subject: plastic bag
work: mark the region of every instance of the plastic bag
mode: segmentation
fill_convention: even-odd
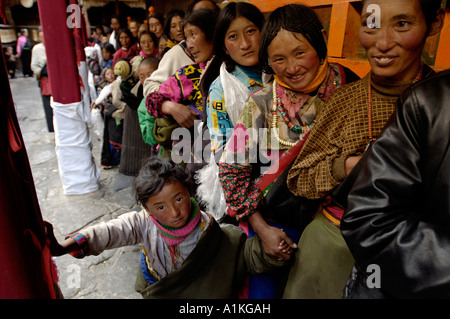
[[[224,96],[225,108],[233,125],[235,126],[237,122],[245,104],[249,98],[251,93],[249,89],[240,81],[226,70],[225,63],[222,63],[220,70],[220,76],[222,85],[224,92]]]
[[[92,128],[94,133],[100,141],[101,141],[103,137],[104,127],[104,121],[101,112],[99,108],[93,108],[91,111]]]
[[[209,163],[195,173],[194,178],[198,186],[196,193],[199,202],[205,206],[205,211],[213,215],[216,220],[219,221],[226,215],[226,208],[227,208],[222,186],[218,177],[219,171],[218,165],[216,163],[213,151],[210,156]]]

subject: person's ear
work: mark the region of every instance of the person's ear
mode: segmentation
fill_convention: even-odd
[[[432,36],[440,32],[443,27],[444,21],[444,17],[445,13],[443,9],[441,7],[437,12],[435,21],[431,23],[428,34],[428,36]]]
[[[328,37],[326,29],[322,29],[321,31],[324,38],[324,42],[325,40],[326,45],[328,45]]]

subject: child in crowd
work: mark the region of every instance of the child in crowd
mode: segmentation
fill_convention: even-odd
[[[136,177],[144,160],[152,156],[156,155],[155,147],[145,143],[142,136],[139,124],[139,119],[137,109],[144,98],[143,91],[143,82],[158,68],[159,60],[155,57],[147,57],[137,56],[132,62],[132,70],[134,81],[130,82],[130,86],[123,83],[120,88],[123,97],[123,101],[127,104],[124,119],[124,124],[122,144],[122,151],[119,172],[117,176],[118,181],[122,180],[126,183],[119,183],[123,186],[131,185],[132,180],[128,178],[123,178],[120,174]]]
[[[284,262],[272,258],[264,252],[260,239],[256,236],[248,240],[242,229],[229,225],[221,227],[212,216],[200,210],[197,203],[191,196],[189,178],[183,169],[168,159],[150,158],[143,166],[134,183],[136,200],[144,208],[139,212],[134,211],[124,214],[113,220],[89,227],[69,236],[60,245],[54,236],[51,224],[46,223],[47,232],[51,241],[51,252],[53,256],[60,256],[69,253],[78,259],[88,255],[97,255],[105,250],[143,243],[143,252],[135,288],[145,298],[235,298],[239,289],[242,285],[247,272],[262,273],[283,265]]]
[[[109,43],[106,43],[102,48],[102,54],[104,62],[103,68],[112,67],[113,63],[113,58],[116,51],[113,45]]]
[[[104,120],[103,143],[101,157],[101,166],[106,169],[112,168],[112,166],[119,164],[118,160],[114,161],[113,158],[113,153],[117,153],[110,141],[110,136],[117,136],[116,131],[121,128],[117,126],[115,120],[111,116],[110,112],[107,110],[112,110],[111,106],[112,104],[112,83],[117,80],[117,78],[112,67],[108,67],[103,70],[99,87],[100,90],[97,98],[92,105],[92,108],[100,108]]]
[[[120,31],[119,42],[120,40],[121,47],[115,53],[113,59],[113,66],[115,65],[117,61],[121,58],[126,58],[130,60],[139,54],[140,50],[132,35],[130,30],[126,29]]]

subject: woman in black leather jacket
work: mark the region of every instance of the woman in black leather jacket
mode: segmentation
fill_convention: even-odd
[[[348,205],[341,224],[341,231],[355,259],[356,263],[346,289],[346,298],[450,298],[450,116],[450,69],[425,80],[405,91],[399,100],[397,109],[385,130],[362,161],[362,168],[348,197]]]

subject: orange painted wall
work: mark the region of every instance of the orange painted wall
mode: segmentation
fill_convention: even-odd
[[[264,13],[269,13],[281,6],[292,3],[301,3],[315,8],[324,25],[328,32],[328,46],[329,60],[332,62],[338,62],[351,69],[360,76],[364,76],[370,70],[370,66],[365,58],[365,54],[359,44],[358,36],[358,32],[360,21],[360,16],[359,12],[362,6],[361,0],[249,0],[249,2],[255,5]],[[425,47],[424,54],[424,58],[427,64],[431,65],[437,71],[450,68],[450,0],[447,0],[444,27],[438,35],[429,38]]]

